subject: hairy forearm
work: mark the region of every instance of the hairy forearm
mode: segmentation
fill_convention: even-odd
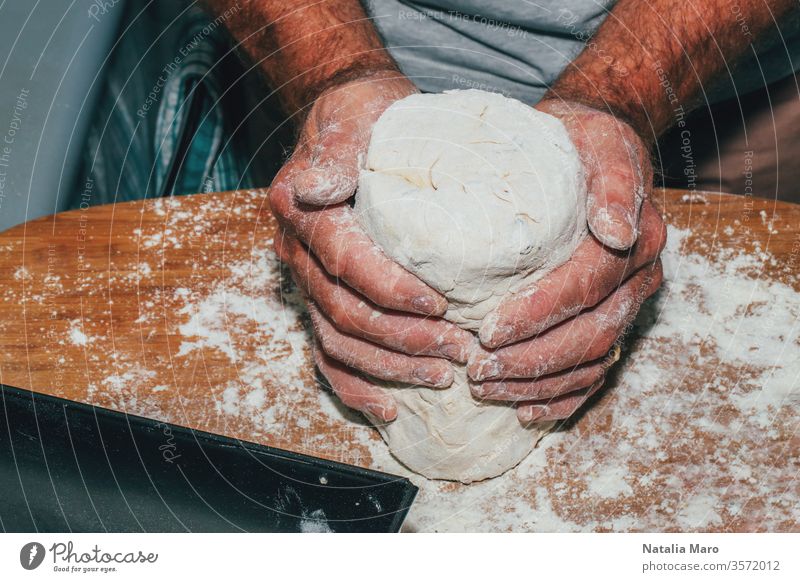
[[[702,89],[736,59],[751,49],[751,45],[770,30],[776,30],[776,21],[798,6],[797,0],[620,0],[577,59],[570,64],[544,97],[576,101],[611,112],[629,122],[645,141],[652,142],[676,121],[676,112],[687,111],[697,103]]]
[[[287,112],[294,113],[309,104],[320,93],[336,83],[378,70],[395,70],[396,66],[384,47],[358,0],[205,0],[208,7],[218,15],[229,14],[224,23],[247,54],[259,66],[278,95]]]

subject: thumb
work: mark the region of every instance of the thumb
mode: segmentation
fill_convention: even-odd
[[[333,162],[329,160],[297,174],[293,181],[293,193],[296,200],[300,202],[316,206],[323,206],[342,203],[352,196],[356,189],[359,172],[359,167],[356,160],[351,161],[347,160]]]
[[[319,136],[314,144],[306,149],[308,157],[308,169],[297,174],[293,183],[295,200],[316,206],[336,204],[346,201],[355,192],[364,154],[368,145],[369,134],[359,130],[355,127],[348,127],[338,131],[330,132]]]
[[[601,153],[589,177],[589,192],[587,202],[587,217],[590,230],[602,244],[617,250],[626,250],[636,242],[639,232],[639,218],[642,203],[649,193],[652,177],[652,169],[643,147],[624,138],[618,141],[619,145]]]

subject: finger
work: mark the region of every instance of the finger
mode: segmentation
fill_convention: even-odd
[[[639,233],[639,216],[641,205],[650,192],[653,175],[648,153],[640,139],[629,126],[619,122],[609,128],[605,126],[602,138],[592,143],[594,163],[590,167],[588,177],[587,219],[591,232],[604,244],[614,249],[623,250],[630,248],[635,242]]]
[[[355,159],[351,161],[347,160],[340,163],[334,163],[330,161],[323,162],[316,166],[298,174],[293,184],[293,193],[297,200],[310,205],[321,206],[335,204],[346,201],[353,195],[356,189],[359,172],[358,164]],[[357,157],[354,152],[353,157]]]
[[[289,251],[289,241],[294,238],[280,225],[273,239],[273,247],[278,258],[284,263],[288,263],[292,255]]]
[[[471,353],[468,364],[468,375],[475,381],[511,378],[535,378],[560,371],[601,357],[608,352],[626,326],[631,323],[644,300],[656,291],[662,280],[662,264],[658,261],[653,265],[639,270],[615,292],[593,309],[586,311],[532,339],[494,350],[475,350]]]
[[[472,394],[477,398],[502,401],[515,402],[548,399],[553,398],[591,386],[601,379],[610,365],[605,359],[577,366],[572,369],[545,376],[532,380],[505,380],[497,382],[488,382],[471,385]]]
[[[380,95],[375,95],[373,81],[386,79],[364,79],[362,84],[349,85],[345,88],[334,89],[315,105],[301,137],[302,152],[308,155],[308,169],[298,176],[295,183],[294,194],[299,202],[315,205],[328,205],[343,202],[352,196],[356,188],[359,172],[368,148],[373,126],[386,108],[396,101],[416,90],[406,79],[396,78],[381,84]]]
[[[636,240],[638,232],[639,209],[652,188],[652,168],[647,147],[631,126],[607,113],[578,104],[550,99],[538,103],[536,108],[556,116],[563,122],[584,165],[588,190],[587,209],[587,218],[591,232],[604,244],[619,250],[630,248]]]
[[[273,211],[282,223],[289,226],[300,239],[307,244],[329,274],[342,279],[350,286],[363,294],[375,303],[386,308],[426,315],[443,315],[447,308],[447,300],[388,257],[373,242],[359,225],[351,208],[346,204],[317,208],[299,206],[294,200],[286,180],[281,179],[273,184],[270,193],[270,203]]]
[[[393,398],[382,389],[370,383],[342,364],[327,356],[318,345],[313,350],[314,361],[321,373],[327,380],[331,388],[343,404],[360,412],[369,414],[385,422],[389,422],[395,419],[397,415],[397,407]]]
[[[369,135],[360,129],[356,124],[347,123],[343,131],[327,131],[317,136],[302,152],[310,157],[306,164],[309,168],[297,173],[292,182],[293,193],[297,201],[317,206],[335,204],[345,201],[351,197],[356,189],[360,169],[362,164],[359,155],[366,152]]]
[[[499,306],[485,318],[479,331],[479,338],[486,347],[494,348],[531,337],[595,305],[606,297],[634,272],[646,264],[653,262],[658,257],[666,242],[666,228],[658,212],[649,201],[643,205],[641,218],[642,234],[630,252],[617,251],[603,245],[590,236],[577,248],[571,259],[531,286],[503,300]]]
[[[325,353],[348,366],[380,379],[437,388],[445,388],[452,384],[454,376],[452,366],[444,359],[421,356],[411,356],[388,350],[365,340],[342,334],[324,317],[315,305],[309,303],[308,307],[316,334]]]
[[[546,422],[562,420],[570,417],[593,395],[603,386],[603,379],[592,386],[578,393],[574,393],[556,398],[547,401],[521,405],[517,409],[517,417],[522,424],[528,424],[536,422]]]
[[[371,303],[347,286],[328,275],[306,247],[291,236],[286,236],[283,245],[286,249],[284,260],[290,264],[295,281],[312,299],[340,331],[408,354],[443,357],[461,362],[466,362],[468,350],[473,341],[473,335],[448,321],[383,309]]]

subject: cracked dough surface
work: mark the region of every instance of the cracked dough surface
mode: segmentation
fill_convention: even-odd
[[[586,233],[586,189],[581,161],[561,122],[514,99],[478,90],[413,95],[396,102],[383,113],[373,130],[365,166],[360,176],[355,209],[369,236],[391,257],[447,297],[450,305],[445,317],[468,330],[477,331],[482,320],[506,294],[519,290],[566,260]],[[429,477],[469,482],[495,476],[515,465],[532,449],[541,433],[539,428],[525,429],[518,424],[513,407],[476,401],[470,394],[464,367],[456,365],[456,382],[445,391],[411,387],[393,387],[400,413],[395,422],[379,428],[394,455],[411,469]]]

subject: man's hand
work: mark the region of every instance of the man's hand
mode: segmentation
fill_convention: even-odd
[[[347,200],[353,195],[374,124],[389,104],[416,91],[412,83],[396,71],[379,71],[326,90],[315,102],[305,121],[297,147],[270,187],[270,205],[282,228],[275,242],[280,257],[289,265],[294,278],[307,298],[318,344],[315,355],[317,365],[345,404],[385,421],[393,420],[397,410],[390,396],[358,373],[363,372],[374,378],[441,389],[453,383],[453,373],[447,359],[465,362],[471,334],[446,321],[428,316],[442,314],[448,306],[444,298],[387,257],[362,230]]]
[[[469,376],[479,383],[473,385],[473,395],[486,399],[519,402],[518,416],[522,422],[555,420],[569,417],[600,387],[607,369],[617,359],[606,357],[637,313],[643,301],[657,289],[661,281],[661,268],[658,257],[665,243],[665,228],[657,212],[646,199],[651,189],[652,171],[647,148],[631,127],[609,114],[580,104],[545,99],[537,108],[559,118],[564,124],[581,157],[586,173],[588,193],[587,212],[590,234],[579,246],[570,260],[533,285],[507,297],[483,322],[479,335],[484,348],[476,350],[471,355],[468,368]]]
[[[740,0],[733,11],[729,0],[686,0],[678,6],[671,0],[619,0],[582,53],[568,66],[537,107],[563,120],[586,166],[589,190],[588,218],[591,235],[577,250],[573,258],[529,289],[511,296],[485,321],[480,333],[481,344],[495,351],[482,350],[471,355],[468,370],[471,377],[484,382],[473,389],[477,397],[520,402],[518,417],[524,422],[560,419],[570,415],[601,385],[605,371],[615,358],[603,358],[637,312],[643,300],[657,289],[662,277],[658,256],[665,243],[665,226],[647,199],[652,177],[647,148],[668,128],[683,123],[683,116],[698,104],[701,90],[764,35],[777,33],[776,23],[792,10],[797,11],[796,0]]]
[[[237,0],[204,0],[214,11],[226,15],[225,24],[256,66],[260,67],[289,118],[299,120],[300,136],[292,156],[273,181],[270,193],[270,207],[282,226],[274,244],[279,255],[290,267],[298,285],[307,299],[317,338],[314,361],[344,403],[369,415],[375,421],[391,421],[397,414],[394,400],[366,376],[435,388],[449,386],[453,377],[449,359],[465,361],[470,334],[436,316],[445,313],[447,300],[387,257],[360,228],[347,201],[353,194],[375,121],[390,104],[416,91],[415,86],[399,72],[358,0],[255,0],[243,4]]]

